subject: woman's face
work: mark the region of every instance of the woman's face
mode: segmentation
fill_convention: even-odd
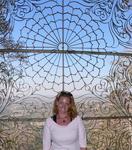
[[[59,100],[58,102],[57,100],[58,112],[59,113],[67,113],[70,106],[70,101],[69,97],[61,96]]]

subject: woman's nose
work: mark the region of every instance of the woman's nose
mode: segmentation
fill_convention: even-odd
[[[61,106],[64,108],[67,106],[64,104]]]

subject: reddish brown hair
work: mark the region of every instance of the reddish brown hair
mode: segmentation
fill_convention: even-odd
[[[74,119],[77,115],[78,114],[77,111],[74,99],[73,95],[69,92],[65,91],[62,91],[58,93],[54,101],[53,108],[53,114],[56,115],[58,114],[58,110],[57,103],[59,101],[60,97],[64,96],[62,97],[68,97],[70,100],[70,106],[68,112],[69,115],[71,119]]]

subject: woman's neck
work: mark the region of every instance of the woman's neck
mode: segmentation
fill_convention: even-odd
[[[70,116],[66,113],[67,114],[63,113],[65,114],[57,114],[57,121],[56,122],[61,125],[66,125],[71,122],[71,120]]]

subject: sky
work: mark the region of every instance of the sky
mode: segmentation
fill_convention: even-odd
[[[24,61],[12,58],[10,54],[6,56],[5,60],[23,75],[22,79],[17,80],[18,87],[23,87],[25,84],[30,89],[33,93],[44,94],[50,95],[54,90],[53,94],[63,89],[71,91],[78,95],[82,95],[89,92],[89,88],[93,88],[97,84],[99,84],[102,79],[108,76],[112,64],[118,60],[118,56],[90,54],[87,55],[83,54],[63,54],[63,52],[73,51],[78,52],[78,51],[107,52],[122,52],[131,51],[132,45],[131,43],[132,39],[131,23],[132,17],[132,12],[131,7],[124,7],[116,1],[109,2],[82,0],[78,1],[68,0],[69,1],[53,0],[49,1],[45,0],[41,0],[37,1],[26,1],[16,2],[16,7],[10,11],[9,17],[13,24],[13,29],[10,35],[12,36],[14,41],[23,44],[23,49],[40,50],[44,51],[47,50],[59,50],[60,54],[40,53],[27,53]],[[65,83],[63,88],[63,82]]]

